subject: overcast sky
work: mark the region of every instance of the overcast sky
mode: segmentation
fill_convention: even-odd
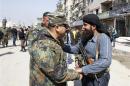
[[[59,0],[0,0],[0,21],[4,18],[6,17],[8,21],[12,21],[18,23],[24,24],[26,25],[31,24],[35,22],[37,17],[41,17],[43,12],[48,11],[55,11],[56,7],[56,5]]]

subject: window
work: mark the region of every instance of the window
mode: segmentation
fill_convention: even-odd
[[[100,13],[99,12],[99,9],[96,9],[96,14]]]

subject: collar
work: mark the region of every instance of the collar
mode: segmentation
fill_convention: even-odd
[[[96,43],[96,39],[97,40],[95,36],[93,36],[92,39],[88,40],[91,42],[92,42]]]
[[[96,35],[95,34],[92,38],[91,40],[90,38],[90,41],[96,43],[98,41],[96,40],[100,38],[99,37],[102,35],[100,34]]]

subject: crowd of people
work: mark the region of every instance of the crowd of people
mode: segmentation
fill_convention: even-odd
[[[8,41],[11,40],[12,40],[12,46],[16,46],[19,45],[15,43],[17,42],[15,41],[20,40],[20,42],[21,50],[19,50],[25,52],[26,51],[25,47],[26,47],[28,43],[27,44],[28,39],[29,31],[31,28],[30,26],[26,27],[18,27],[14,26],[12,27],[8,27],[7,29],[7,26],[4,30],[2,26],[0,29],[0,43],[1,47],[4,47],[2,48],[7,47],[8,47]]]

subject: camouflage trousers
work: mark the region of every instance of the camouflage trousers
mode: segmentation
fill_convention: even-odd
[[[9,37],[5,36],[1,39],[2,45],[3,47],[7,47],[8,45],[8,38]]]

